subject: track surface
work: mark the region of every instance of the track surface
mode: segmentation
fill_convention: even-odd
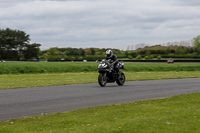
[[[161,98],[181,94],[197,92],[200,92],[200,78],[193,79],[180,79],[162,80],[140,81],[134,81],[126,82],[124,86],[119,86],[115,83],[109,84],[105,87],[100,87],[97,83],[93,84],[70,85],[54,86],[44,87],[24,88],[4,90],[0,90],[0,119],[1,121],[28,116],[39,115],[45,113],[51,113],[68,111],[76,109],[94,106],[113,104],[128,102],[131,102],[136,100],[140,100],[156,98]]]

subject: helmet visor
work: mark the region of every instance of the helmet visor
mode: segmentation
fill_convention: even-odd
[[[110,57],[111,55],[112,54],[107,54],[107,57]]]

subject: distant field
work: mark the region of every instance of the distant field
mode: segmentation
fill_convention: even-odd
[[[97,69],[98,63],[92,62],[3,62],[5,63],[0,63],[0,74],[23,74],[28,73],[26,74],[37,73],[59,73],[88,72],[97,72]],[[158,71],[200,71],[200,63],[177,63],[173,64],[159,63],[125,63],[125,70],[123,71],[130,72],[139,72]]]
[[[27,73],[54,73],[79,72],[92,72],[97,71],[97,63],[93,63],[73,62],[6,62],[4,63],[0,63],[0,74],[10,74]]]

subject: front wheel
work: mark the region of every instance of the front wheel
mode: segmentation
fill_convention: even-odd
[[[118,79],[116,81],[119,86],[122,86],[125,82],[125,76],[123,72],[119,72]]]
[[[107,77],[106,73],[100,73],[98,77],[98,82],[101,87],[105,87],[107,82]]]

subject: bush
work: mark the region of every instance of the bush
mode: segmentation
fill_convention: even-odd
[[[162,59],[162,58],[159,54],[157,57],[158,60]]]
[[[150,55],[149,58],[149,59],[153,59],[154,57],[154,55]]]
[[[133,58],[130,54],[128,57],[129,59],[133,59]]]
[[[141,55],[139,55],[135,58],[138,59],[142,59]]]
[[[149,56],[146,56],[143,58],[148,59],[149,59]]]

